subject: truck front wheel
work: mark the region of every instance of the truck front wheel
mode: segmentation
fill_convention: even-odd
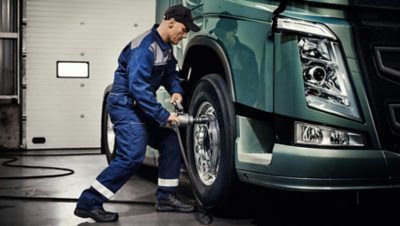
[[[234,151],[235,127],[234,108],[225,82],[219,74],[209,74],[201,79],[197,84],[194,89],[189,108],[188,113],[196,117],[204,117],[210,119],[209,123],[192,125],[187,128],[186,147],[188,158],[188,172],[192,174],[193,179],[192,184],[206,207],[212,211],[219,212],[222,210],[226,210],[233,195],[237,178],[234,168]]]

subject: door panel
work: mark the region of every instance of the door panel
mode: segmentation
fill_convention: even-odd
[[[112,82],[118,56],[123,47],[136,36],[152,27],[155,16],[155,1],[123,0],[117,3],[105,0],[88,0],[84,1],[74,0],[69,1],[53,0],[27,0],[27,25],[26,44],[27,56],[26,65],[27,69],[26,76],[27,91],[26,104],[26,114],[27,118],[26,135],[28,149],[65,148],[100,148],[100,129],[103,91],[108,84]],[[76,61],[89,63],[89,78],[63,78],[57,77],[57,61]]]

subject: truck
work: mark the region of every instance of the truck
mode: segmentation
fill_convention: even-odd
[[[198,32],[189,32],[188,38],[173,48],[185,92],[184,107],[191,116],[212,118],[211,123],[188,126],[183,132],[185,147],[189,164],[187,171],[195,178],[191,185],[201,197],[206,207],[213,211],[226,209],[240,190],[238,184],[253,184],[275,189],[299,191],[319,191],[393,189],[400,187],[400,68],[398,63],[400,58],[400,3],[394,0],[380,1],[356,0],[280,0],[157,0],[156,5],[156,22],[162,21],[165,10],[171,5],[182,4],[191,9],[194,22],[202,29]],[[104,104],[109,90],[109,86],[104,93],[102,120],[102,149],[111,159],[115,145],[112,127]],[[161,87],[157,92],[158,101],[172,111],[167,91]],[[157,152],[149,147],[146,158],[148,163],[157,165]]]

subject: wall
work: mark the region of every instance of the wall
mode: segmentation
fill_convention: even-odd
[[[100,148],[100,129],[102,97],[104,88],[112,82],[114,70],[116,69],[118,56],[123,47],[137,35],[149,29],[155,21],[155,1],[129,0],[110,1],[106,0],[27,0],[26,55],[26,140],[28,149],[69,148]],[[57,78],[56,61],[80,61],[89,62],[89,78]],[[33,138],[46,138],[44,143],[34,143]]]

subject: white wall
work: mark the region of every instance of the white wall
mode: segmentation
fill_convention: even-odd
[[[100,129],[102,96],[104,88],[112,81],[119,53],[126,44],[137,35],[151,28],[155,21],[155,0],[120,0],[116,1],[100,0],[27,0],[27,13],[26,48],[27,52],[26,73],[27,92],[26,99],[26,140],[28,149],[69,148],[100,148]],[[89,79],[79,78],[56,78],[56,65],[56,61],[90,61],[90,75]],[[31,142],[33,137],[45,137],[47,141],[43,144],[35,144]]]

